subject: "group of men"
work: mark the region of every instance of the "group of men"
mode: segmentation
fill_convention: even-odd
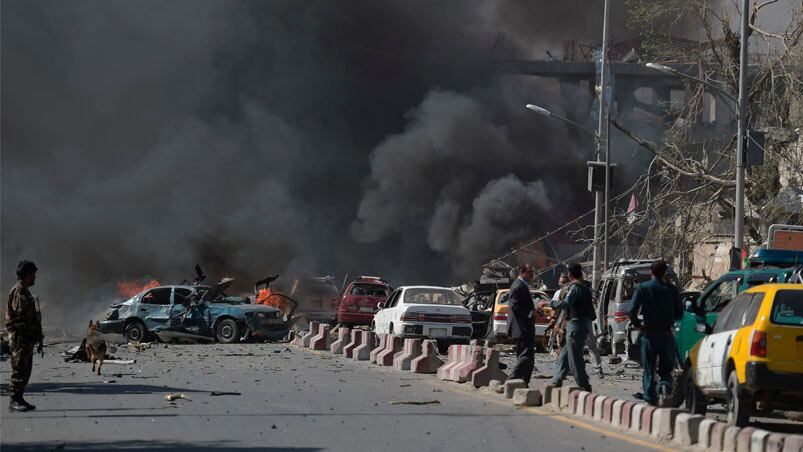
[[[643,369],[643,392],[641,398],[649,404],[654,405],[658,404],[659,394],[667,396],[671,389],[671,373],[675,363],[675,344],[672,329],[673,322],[682,317],[679,290],[665,279],[667,263],[659,259],[651,265],[652,279],[637,286],[632,297],[629,315],[632,324],[641,330],[641,354]],[[578,387],[588,392],[591,388],[583,356],[586,346],[594,360],[597,375],[603,379],[602,365],[593,326],[596,315],[594,290],[584,278],[581,264],[570,263],[559,281],[560,287],[550,304],[553,309],[561,309],[565,317],[565,344],[562,348],[555,364],[550,384],[558,388],[569,374],[573,376]],[[519,266],[519,276],[510,288],[510,299],[508,335],[516,340],[517,361],[512,370],[511,379],[522,379],[528,386],[534,369],[535,331],[533,320],[535,306],[529,285],[534,275],[534,269],[528,265]],[[655,381],[656,365],[659,381]]]

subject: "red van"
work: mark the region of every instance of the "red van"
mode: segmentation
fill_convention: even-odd
[[[345,289],[342,296],[338,311],[338,323],[343,326],[366,325],[371,325],[379,302],[384,302],[393,289],[387,282],[376,276],[360,276],[352,281]]]

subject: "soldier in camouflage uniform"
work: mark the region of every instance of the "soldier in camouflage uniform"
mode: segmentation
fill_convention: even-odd
[[[36,308],[36,303],[28,288],[35,283],[37,268],[33,262],[25,260],[19,263],[17,271],[17,282],[9,294],[6,316],[6,327],[10,335],[12,372],[9,387],[9,391],[11,398],[10,408],[11,412],[35,410],[35,406],[31,405],[23,399],[23,393],[31,375],[34,346],[38,343],[37,351],[41,353],[43,338],[40,315]]]

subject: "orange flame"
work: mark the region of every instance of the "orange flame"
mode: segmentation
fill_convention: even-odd
[[[146,282],[138,280],[118,281],[117,289],[118,295],[123,298],[129,298],[144,290],[159,286],[160,282],[152,278],[151,280]]]
[[[259,304],[271,306],[281,310],[289,309],[289,304],[285,298],[281,296],[273,296],[282,292],[275,291],[268,288],[258,290],[255,300],[255,304]]]

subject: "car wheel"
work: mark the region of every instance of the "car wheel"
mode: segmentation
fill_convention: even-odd
[[[751,415],[753,404],[752,397],[740,388],[737,376],[735,371],[731,371],[728,379],[727,388],[727,403],[728,423],[740,427],[745,426],[749,421]]]
[[[672,384],[672,390],[669,397],[661,400],[661,407],[670,407],[675,408],[679,407],[683,404],[685,396],[685,391],[684,384],[688,370],[675,369],[672,373],[671,386]]]
[[[685,408],[693,414],[697,414],[704,415],[707,410],[707,401],[701,391],[696,386],[693,380],[692,371],[689,367],[684,373]]]
[[[239,328],[236,321],[233,319],[227,318],[219,321],[214,332],[219,343],[232,343],[238,340],[240,336]]]
[[[143,323],[139,320],[135,320],[130,322],[125,326],[124,333],[124,338],[129,342],[140,342],[145,341],[148,334],[147,329]]]

